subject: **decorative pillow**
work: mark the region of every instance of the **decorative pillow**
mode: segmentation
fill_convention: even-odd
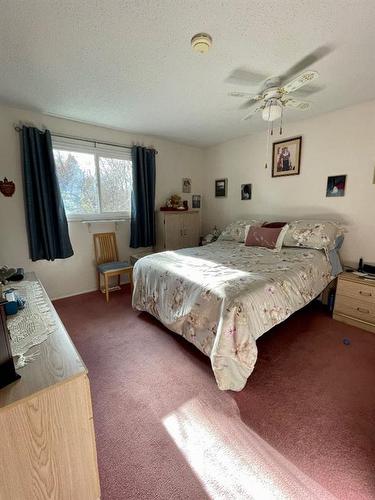
[[[262,223],[262,221],[256,220],[239,220],[232,223],[225,228],[220,235],[218,239],[219,240],[231,241],[244,242],[245,240],[245,235],[246,227],[255,225],[259,227]]]
[[[283,226],[285,227],[279,228],[273,228],[254,226],[250,226],[247,235],[245,243],[246,246],[256,246],[279,250],[281,249],[285,235],[288,229],[288,225]]]
[[[288,222],[266,222],[262,224],[262,227],[273,228],[281,228],[288,224],[286,223]]]
[[[295,220],[289,224],[289,229],[285,235],[284,246],[293,247],[299,247],[330,250],[335,248],[336,238],[344,233],[343,228],[336,223],[335,222],[318,220]]]

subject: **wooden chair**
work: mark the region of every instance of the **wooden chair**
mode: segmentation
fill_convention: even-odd
[[[106,302],[109,302],[109,292],[120,288],[120,279],[122,274],[127,274],[132,288],[132,266],[127,262],[123,261],[119,261],[115,232],[110,233],[97,233],[93,235],[95,254],[97,269],[97,277],[98,287],[106,296]],[[118,285],[115,287],[109,288],[109,277],[118,276]],[[101,287],[101,275],[103,275],[104,281],[104,291]]]

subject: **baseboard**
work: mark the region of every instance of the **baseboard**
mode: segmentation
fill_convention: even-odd
[[[65,295],[54,297],[49,299],[52,301],[58,300],[62,299],[76,296],[80,295],[97,291],[101,291],[96,288],[91,288],[93,289],[89,289],[73,293]],[[127,282],[121,282],[120,284],[121,286],[125,285],[129,285],[129,281],[125,281]]]
[[[72,293],[65,295],[58,296],[56,297],[50,298],[51,301],[67,298],[75,296],[92,292],[97,291],[99,290],[97,288],[93,288],[91,289],[83,290],[78,292]]]

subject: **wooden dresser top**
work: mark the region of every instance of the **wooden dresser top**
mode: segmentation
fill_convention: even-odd
[[[71,340],[65,328],[43,288],[46,302],[50,307],[57,325],[57,330],[50,334],[44,342],[32,348],[27,354],[31,353],[35,350],[39,350],[40,352],[36,359],[17,371],[21,375],[21,379],[18,380],[0,390],[0,410],[27,398],[34,396],[38,392],[43,391],[54,385],[63,383],[73,378],[87,373],[87,370],[81,358]],[[38,281],[33,273],[27,273],[24,279]]]
[[[375,280],[367,279],[363,277],[356,275],[351,272],[344,272],[340,274],[339,275],[339,279],[348,281],[353,282],[364,285],[373,286],[375,287]]]

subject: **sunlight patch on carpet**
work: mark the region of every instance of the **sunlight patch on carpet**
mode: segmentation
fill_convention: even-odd
[[[231,414],[228,419],[228,408],[214,411],[197,398],[187,402],[175,411],[163,418],[163,424],[167,431],[210,497],[214,499],[222,498],[229,499],[249,498],[262,500],[269,499],[334,499],[332,495],[311,479],[268,444],[242,422],[237,408],[230,409]]]

